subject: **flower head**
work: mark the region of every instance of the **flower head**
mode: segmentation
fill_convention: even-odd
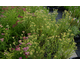
[[[23,8],[23,11],[26,11],[26,8]]]
[[[20,47],[19,47],[14,50],[19,51],[20,51]]]
[[[22,59],[22,57],[19,57],[19,59]]]
[[[26,44],[28,44],[33,45],[30,43],[30,42]]]
[[[31,35],[31,33],[28,33],[28,35]]]
[[[28,55],[29,53],[30,52],[25,52],[25,55]]]
[[[1,24],[0,27],[3,27]]]
[[[11,8],[16,8],[13,6],[11,6]]]
[[[13,50],[14,50],[14,48],[10,49]]]
[[[4,38],[1,38],[0,40],[3,42]]]
[[[5,33],[1,33],[1,35],[5,35]]]
[[[26,51],[30,48],[28,47],[24,47],[23,50]]]
[[[25,33],[25,31],[22,31],[22,33]]]
[[[24,41],[26,38],[27,37],[23,37]]]
[[[8,28],[4,29],[7,30],[8,30]]]
[[[28,58],[27,55],[26,58]]]
[[[21,40],[17,41],[20,43],[23,41]]]
[[[79,23],[79,20],[76,22]]]

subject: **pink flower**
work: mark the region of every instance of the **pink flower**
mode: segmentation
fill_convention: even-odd
[[[25,33],[25,31],[22,31],[22,33]]]
[[[18,44],[21,45],[23,43]]]
[[[26,8],[23,8],[23,11],[26,11]]]
[[[28,37],[25,38],[28,39]]]
[[[1,17],[4,17],[2,14]]]
[[[19,51],[20,51],[20,47],[19,47],[14,50]]]
[[[19,20],[17,20],[16,23],[16,25],[18,21],[19,23]]]
[[[23,18],[23,16],[19,16],[21,15],[19,13],[18,17]]]
[[[0,12],[3,13],[5,12]]]
[[[27,37],[23,37],[24,41],[26,38]]]
[[[16,48],[19,48],[19,45],[17,45]]]
[[[14,25],[11,27],[15,27],[15,23]]]
[[[4,38],[1,38],[0,40],[3,42]]]
[[[10,49],[13,50],[14,50],[14,48]]]
[[[27,55],[26,58],[28,58]]]
[[[19,59],[22,59],[22,57],[19,57]]]
[[[3,27],[1,24],[0,27]]]
[[[15,27],[18,23],[15,24],[14,23],[12,27]]]
[[[20,16],[20,18],[23,18],[23,16]]]
[[[8,30],[8,28],[5,29]]]
[[[20,17],[20,14],[17,16]]]
[[[26,51],[30,48],[28,47],[24,47],[23,50]]]
[[[31,35],[31,33],[28,33],[28,35]]]
[[[11,8],[16,8],[13,6],[11,6]]]
[[[25,52],[25,55],[28,55],[29,53],[30,52]]]
[[[5,35],[5,33],[1,33],[1,35]]]
[[[30,43],[30,42],[26,44],[28,44],[33,45]]]

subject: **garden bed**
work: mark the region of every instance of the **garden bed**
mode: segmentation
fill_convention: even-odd
[[[57,14],[57,10],[53,10],[55,11],[51,14],[53,15],[49,14],[49,9],[48,11],[46,7],[29,6],[21,7],[17,7],[11,6],[13,7],[2,7],[0,22],[0,37],[1,35],[0,40],[0,51],[4,51],[5,52],[0,52],[2,54],[0,55],[2,59],[52,59],[50,58],[57,59],[65,59],[70,58],[71,54],[72,54],[73,50],[76,50],[76,43],[74,41],[74,36],[79,33],[75,32],[77,31],[79,32],[77,25],[79,26],[78,23],[74,24],[73,21],[75,21],[73,17],[72,17],[68,11],[64,11],[62,18],[56,23],[56,19],[58,12]],[[6,24],[5,22],[6,20]],[[64,25],[66,26],[63,26]]]

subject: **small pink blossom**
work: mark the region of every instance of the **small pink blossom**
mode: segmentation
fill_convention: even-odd
[[[22,57],[19,57],[19,59],[22,59]]]
[[[4,29],[7,30],[8,30],[8,28]]]
[[[29,53],[30,52],[25,52],[25,55],[28,55]]]
[[[33,45],[30,43],[30,42],[26,44],[28,44]]]
[[[26,11],[26,8],[23,8],[23,11]]]
[[[1,33],[1,35],[5,35],[5,33]]]
[[[5,12],[0,12],[3,13]]]
[[[25,33],[25,31],[22,31],[22,33]]]
[[[24,41],[26,38],[27,37],[23,37]]]
[[[16,48],[19,48],[19,45],[17,45]]]
[[[28,47],[24,47],[23,50],[26,51],[30,48]]]
[[[2,14],[1,17],[4,17]]]
[[[18,20],[17,20],[16,23],[20,21]]]
[[[19,51],[20,51],[20,47],[19,47],[14,50]]]
[[[23,41],[21,40],[17,41],[20,43]]]
[[[27,37],[23,37],[24,40],[29,38]]]
[[[11,6],[11,8],[16,8],[13,6]]]
[[[21,45],[23,43],[18,44]]]
[[[79,23],[79,20],[76,22]]]
[[[31,35],[31,33],[28,33],[28,35]]]
[[[28,39],[28,37],[25,38]]]
[[[20,16],[20,18],[23,18],[23,16]]]
[[[10,49],[13,50],[14,50],[14,48]]]
[[[1,24],[0,27],[3,27]]]
[[[1,38],[0,40],[3,42],[4,38]]]
[[[27,55],[26,58],[28,58]]]

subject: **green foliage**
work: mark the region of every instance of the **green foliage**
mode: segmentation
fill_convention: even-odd
[[[57,10],[53,10],[55,11],[51,14],[49,12],[46,8],[34,6],[35,7],[31,6],[32,7],[27,6],[26,9],[28,11],[24,11],[16,12],[16,8],[15,8],[4,13],[5,17],[6,18],[1,18],[1,22],[4,28],[6,28],[6,24],[9,30],[5,31],[6,35],[3,37],[0,38],[6,38],[4,39],[8,41],[3,41],[4,44],[8,43],[9,47],[8,46],[9,51],[6,50],[8,49],[2,49],[5,50],[5,52],[1,54],[5,56],[2,58],[11,59],[16,59],[20,58],[24,59],[28,58],[26,59],[52,59],[50,58],[57,59],[65,59],[70,57],[74,49],[75,51],[76,49],[76,45],[75,47],[76,43],[74,41],[74,36],[79,33],[77,33],[79,25],[78,23],[77,25],[77,20],[71,20],[73,19],[70,14],[69,12],[65,11],[63,15],[63,18],[56,23]],[[15,24],[18,19],[19,21],[17,22],[17,26],[12,27],[13,25],[14,24]],[[18,17],[19,13],[22,17],[23,15],[23,18],[20,18]],[[1,33],[3,32],[3,28],[1,28]],[[71,21],[75,21],[76,25],[72,23],[74,22]],[[19,36],[16,39],[15,35]],[[8,13],[12,12],[11,13],[11,14]],[[6,20],[7,24],[5,22]],[[10,15],[12,14],[13,16]],[[4,46],[3,48],[5,48]]]
[[[73,17],[79,18],[80,16],[80,6],[64,6],[71,14]]]

